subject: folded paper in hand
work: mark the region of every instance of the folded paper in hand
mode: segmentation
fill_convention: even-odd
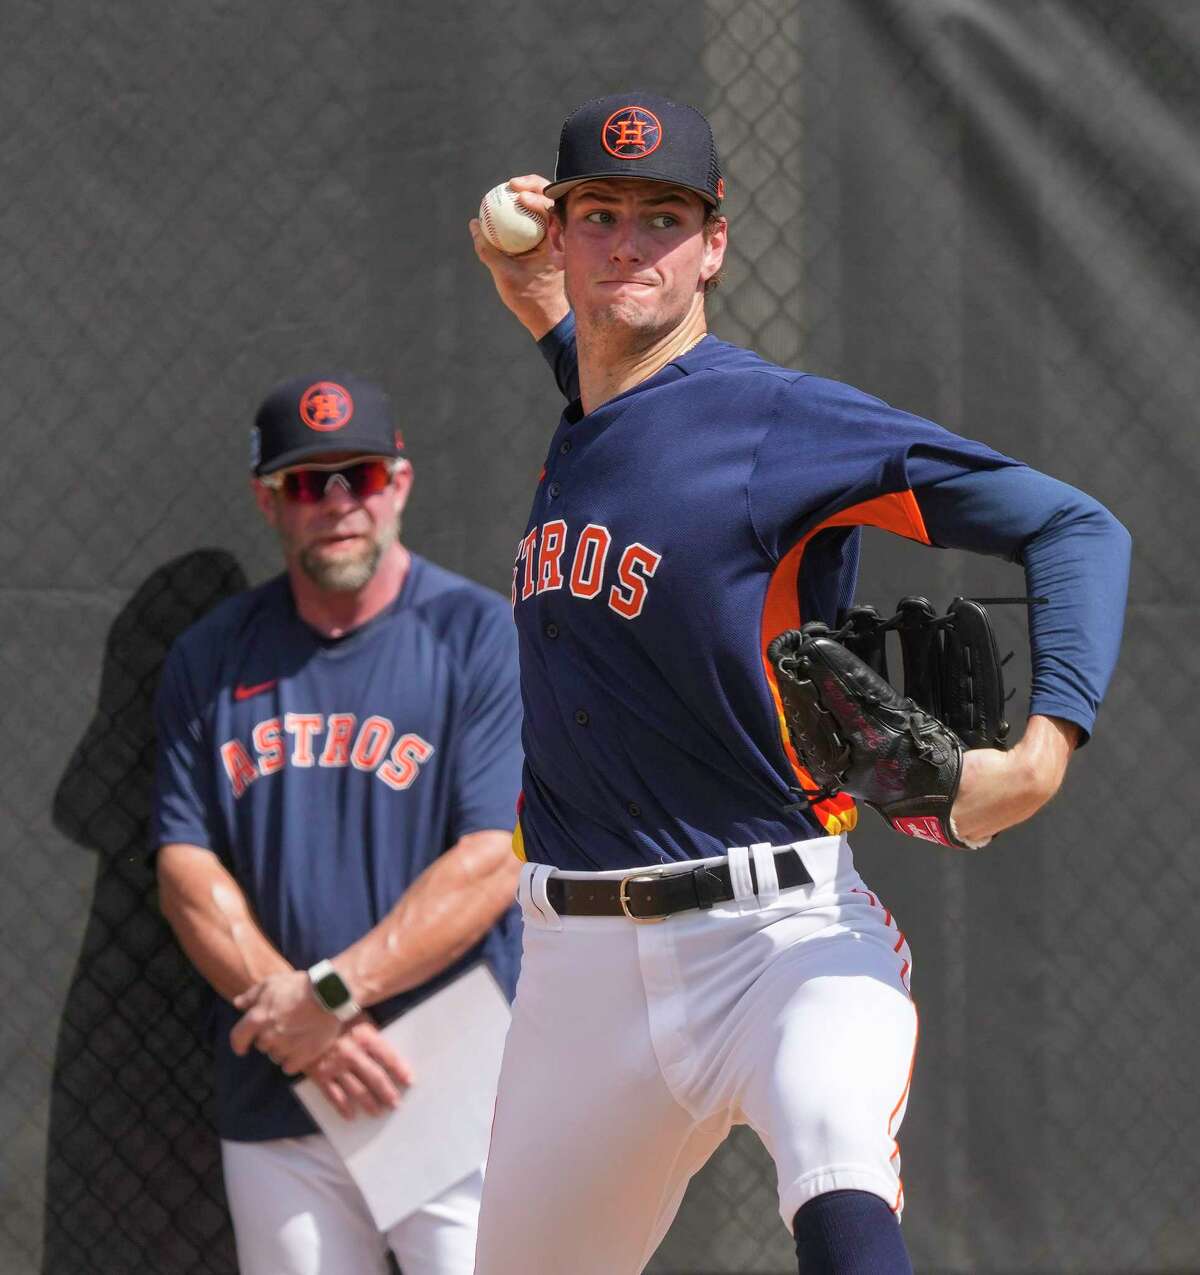
[[[348,1121],[339,1115],[313,1081],[305,1079],[295,1086],[295,1092],[344,1161],[364,1197],[379,1230],[383,1232],[482,1166],[487,1154],[503,1045],[511,1017],[508,1002],[487,966],[479,964],[380,1030],[399,1054],[410,1064],[415,1078],[396,1109],[375,1117],[360,1113]]]

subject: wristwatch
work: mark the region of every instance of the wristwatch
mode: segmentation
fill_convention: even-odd
[[[341,1021],[349,1021],[361,1013],[361,1007],[354,1001],[349,988],[332,963],[326,959],[316,963],[307,971],[315,999],[321,1007]]]

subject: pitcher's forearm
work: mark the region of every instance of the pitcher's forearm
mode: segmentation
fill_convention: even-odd
[[[985,842],[991,837],[1032,817],[1055,796],[1062,784],[1072,754],[1080,738],[1080,728],[1069,720],[1032,714],[1020,742],[1007,752],[991,749],[973,749],[964,754],[962,779],[953,809],[954,828],[968,842]]]
[[[1022,738],[1012,750],[1013,755],[1019,762],[1019,771],[1031,801],[1037,801],[1037,808],[1049,801],[1060,789],[1069,763],[1081,735],[1080,729],[1075,723],[1059,718],[1034,714],[1029,718]]]

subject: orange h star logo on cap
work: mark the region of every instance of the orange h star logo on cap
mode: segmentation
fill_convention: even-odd
[[[662,127],[657,117],[647,109],[632,105],[621,108],[610,116],[602,128],[602,142],[606,150],[617,158],[628,159],[641,159],[655,151],[662,141]]]
[[[341,428],[352,418],[354,408],[353,401],[347,389],[335,382],[321,381],[309,387],[300,398],[299,411],[302,421],[312,429],[320,431],[332,431]]]
[[[613,142],[614,147],[631,146],[644,148],[646,146],[645,133],[647,126],[647,122],[640,119],[615,121],[618,132]]]

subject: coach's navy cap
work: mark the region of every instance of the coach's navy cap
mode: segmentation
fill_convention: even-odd
[[[359,453],[363,455],[397,457],[403,454],[404,444],[389,398],[379,387],[368,381],[351,375],[311,376],[293,378],[275,387],[259,407],[251,434],[251,467],[258,476],[334,453]]]
[[[607,96],[582,104],[563,123],[553,182],[543,192],[553,200],[580,182],[597,178],[637,178],[665,182],[697,192],[715,209],[725,195],[717,151],[709,122],[699,111],[654,94],[635,92]]]

